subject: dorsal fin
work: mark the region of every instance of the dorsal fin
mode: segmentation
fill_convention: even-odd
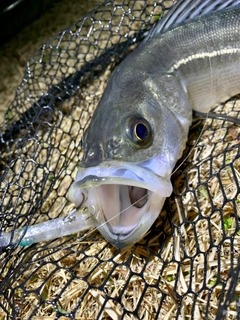
[[[166,15],[152,28],[147,36],[149,38],[156,34],[162,33],[175,26],[185,21],[207,14],[214,11],[220,10],[240,4],[240,0],[180,0],[174,5],[173,5]]]

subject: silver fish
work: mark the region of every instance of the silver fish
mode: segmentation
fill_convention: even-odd
[[[205,1],[181,1],[170,13],[165,20],[161,21],[149,34],[146,40],[115,69],[110,78],[105,91],[94,114],[90,125],[83,137],[84,156],[76,177],[76,181],[70,188],[69,197],[76,207],[88,207],[92,214],[91,218],[93,223],[110,243],[119,248],[131,245],[142,238],[152,225],[158,216],[166,198],[173,192],[170,180],[172,170],[184,150],[192,117],[192,110],[207,113],[216,105],[239,93],[240,87],[240,6],[238,1]]]

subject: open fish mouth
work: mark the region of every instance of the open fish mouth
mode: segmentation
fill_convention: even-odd
[[[169,178],[160,176],[147,168],[146,162],[138,164],[132,164],[116,161],[104,162],[95,167],[83,168],[80,167],[77,174],[76,181],[71,187],[69,191],[69,198],[75,204],[77,208],[83,207],[87,207],[92,214],[91,218],[95,226],[110,243],[119,248],[127,247],[140,240],[149,229],[158,216],[163,205],[166,197],[170,196],[172,190],[172,186]]]

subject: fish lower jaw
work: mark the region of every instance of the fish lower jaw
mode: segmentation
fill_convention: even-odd
[[[102,228],[101,231],[104,236],[111,244],[120,249],[131,245],[132,243],[133,242],[129,243],[128,239],[131,237],[132,232],[134,232],[134,231],[137,226],[138,225],[133,226],[130,228],[126,228],[117,227],[115,228],[110,225],[111,224],[106,223],[104,230]]]

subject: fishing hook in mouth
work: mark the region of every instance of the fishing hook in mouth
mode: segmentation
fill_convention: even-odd
[[[83,203],[88,199],[86,198],[84,193],[82,191],[81,195],[82,193],[82,200],[80,204],[65,217],[64,218],[63,220],[67,223],[70,222],[72,222],[77,218],[73,215],[78,211],[84,211],[88,208],[86,207],[82,207]],[[88,218],[90,218],[89,216]]]
[[[80,204],[79,204],[77,208],[76,206],[76,210],[80,210],[83,204],[87,199],[87,198],[83,192],[81,192],[82,196],[82,200]]]

